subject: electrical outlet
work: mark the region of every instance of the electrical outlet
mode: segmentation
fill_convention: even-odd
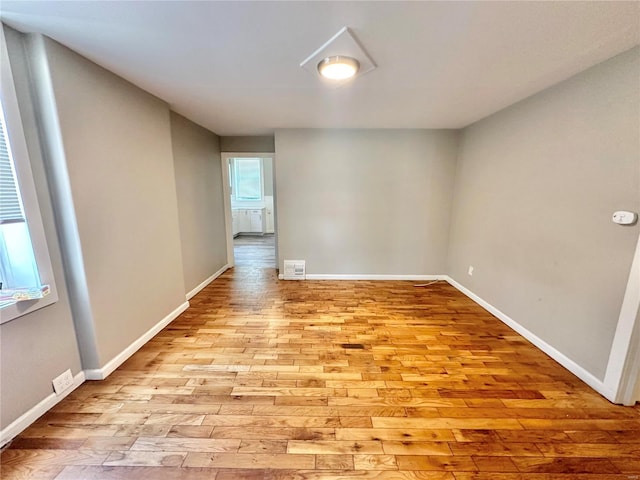
[[[468,274],[469,276],[473,276],[474,267],[473,266],[469,266],[468,269]]]
[[[73,385],[73,377],[70,369],[67,369],[66,371],[57,377],[52,381],[54,390],[56,394],[60,394],[69,388]]]

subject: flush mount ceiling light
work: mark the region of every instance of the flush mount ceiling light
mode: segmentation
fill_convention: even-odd
[[[334,56],[327,57],[318,63],[318,72],[324,77],[333,80],[344,80],[352,77],[356,75],[359,69],[360,65],[358,61],[352,57],[336,55]]]
[[[365,74],[376,68],[375,63],[347,27],[344,27],[299,65],[316,77],[333,84],[340,85],[349,79]]]

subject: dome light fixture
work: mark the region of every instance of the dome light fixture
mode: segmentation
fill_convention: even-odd
[[[317,68],[320,75],[328,79],[335,80],[346,80],[356,75],[360,67],[360,63],[355,58],[339,55],[326,57],[319,62]]]

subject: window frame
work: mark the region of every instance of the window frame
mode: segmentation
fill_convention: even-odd
[[[16,92],[3,26],[0,23],[0,100],[4,114],[6,125],[6,133],[11,153],[20,195],[38,269],[41,285],[49,285],[49,294],[40,299],[20,301],[0,309],[0,325],[52,304],[58,301],[58,295],[41,214],[25,135]]]

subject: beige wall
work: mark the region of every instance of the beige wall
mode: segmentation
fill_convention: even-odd
[[[220,138],[220,146],[222,152],[251,153],[271,153],[275,152],[274,136],[224,136]]]
[[[284,259],[301,259],[307,261],[307,274],[371,274],[376,275],[445,274],[450,212],[458,135],[452,131],[403,130],[276,130],[276,151],[275,169],[277,194],[278,237],[280,268]]]
[[[617,210],[640,211],[639,148],[640,144],[639,49],[635,48],[473,125],[463,131],[456,182],[449,259],[449,272],[452,277],[600,379],[603,377],[639,231],[639,226],[623,227],[611,223],[611,214]],[[470,264],[475,268],[473,276],[466,274]]]
[[[44,48],[59,124],[80,245],[90,311],[95,331],[96,365],[85,364],[84,368],[101,368],[140,336],[185,302],[175,180],[171,141],[169,109],[165,103],[53,41],[45,38]]]
[[[5,26],[5,32],[23,124],[28,145],[31,165],[34,177],[59,299],[56,303],[0,326],[0,383],[2,394],[0,413],[0,430],[4,428],[53,392],[51,380],[70,367],[74,376],[80,372],[81,366],[63,268],[62,260],[41,151],[38,142],[38,135],[29,88],[26,64],[22,47],[22,35]]]
[[[176,113],[171,111],[171,128],[182,252],[185,293],[188,293],[224,266],[227,262],[226,239],[224,215],[219,137]]]
[[[263,169],[264,191],[264,196],[274,196],[274,191],[273,158],[263,158]]]

